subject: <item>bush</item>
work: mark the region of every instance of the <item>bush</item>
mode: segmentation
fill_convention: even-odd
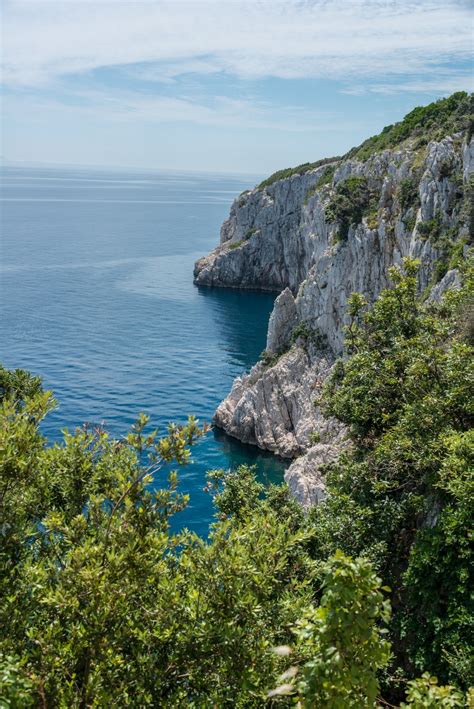
[[[171,534],[169,518],[186,504],[186,497],[178,493],[176,475],[172,473],[159,484],[164,462],[185,463],[189,458],[188,446],[204,432],[192,418],[185,427],[170,426],[168,434],[159,439],[154,431],[147,432],[144,416],[122,440],[113,440],[102,430],[81,429],[65,435],[64,441],[50,448],[38,430],[41,419],[51,406],[50,394],[38,391],[20,407],[12,395],[5,398],[0,409],[0,464],[2,539],[0,554],[0,649],[2,686],[0,696],[12,706],[112,706],[120,696],[120,706],[259,706],[269,684],[278,673],[281,662],[269,648],[290,639],[290,630],[308,604],[317,601],[313,573],[305,549],[306,533],[290,523],[292,506],[282,495],[273,494],[271,501],[259,500],[260,487],[245,468],[237,473],[243,491],[230,509],[229,495],[218,495],[221,521],[216,522],[207,541],[187,532]],[[238,495],[238,484],[230,478],[226,485]]]
[[[404,178],[400,183],[398,189],[398,197],[402,210],[406,210],[419,205],[419,200],[418,187],[413,178]]]
[[[407,697],[408,703],[401,703],[401,709],[406,709],[411,706],[414,709],[446,709],[459,707],[460,708],[472,706],[471,701],[455,688],[451,686],[439,686],[437,678],[425,673],[420,679],[410,681]],[[471,699],[474,699],[474,697],[471,693]]]
[[[394,589],[395,610],[390,632],[398,655],[397,663],[414,676],[427,669],[444,681],[466,688],[472,679],[468,648],[474,641],[467,627],[474,625],[474,613],[468,593],[474,561],[468,530],[473,527],[471,442],[473,354],[463,322],[468,311],[473,269],[465,270],[466,284],[461,292],[449,294],[442,305],[424,310],[417,298],[417,265],[406,259],[403,272],[392,270],[393,288],[382,292],[371,311],[363,312],[364,302],[355,303],[350,315],[357,320],[350,330],[350,354],[335,370],[325,392],[326,413],[334,415],[350,427],[354,446],[325,472],[329,498],[310,513],[314,525],[315,553],[323,559],[340,547],[346,554],[368,556],[385,582]]]
[[[331,199],[326,209],[326,220],[338,223],[340,240],[346,241],[349,229],[352,224],[357,224],[361,223],[363,217],[376,208],[375,196],[369,189],[367,179],[363,177],[352,176],[338,183],[335,189],[335,193]]]
[[[374,707],[378,693],[377,670],[387,665],[390,653],[389,643],[384,638],[385,629],[381,626],[388,621],[391,609],[380,588],[380,582],[366,559],[353,560],[337,552],[322,568],[322,599],[318,608],[309,608],[298,624],[296,654],[304,660],[299,668],[295,667],[291,673],[297,675],[295,686],[301,706],[328,709],[339,707]],[[291,684],[282,688],[290,694],[293,689]],[[274,690],[269,696],[277,696],[278,690]]]
[[[291,336],[291,342],[296,343],[299,339],[308,344],[312,343],[316,348],[323,349],[327,348],[327,337],[316,328],[312,328],[307,322],[300,322],[293,330]]]
[[[286,179],[294,175],[301,175],[327,164],[338,161],[342,158],[338,157],[332,157],[330,158],[324,158],[312,163],[308,162],[292,168],[283,169],[276,172],[261,182],[257,187],[257,189],[263,189],[281,180]]]
[[[474,111],[473,106],[473,95],[465,92],[456,92],[449,97],[441,99],[426,106],[417,107],[407,114],[402,121],[393,125],[386,126],[381,133],[366,140],[359,146],[352,149],[343,157],[364,160],[377,152],[395,147],[408,138],[423,138],[423,142],[439,138],[464,130],[469,140],[471,115]]]

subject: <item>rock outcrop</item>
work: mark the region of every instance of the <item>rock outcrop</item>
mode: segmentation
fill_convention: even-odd
[[[289,288],[285,288],[285,290],[276,298],[271,316],[269,322],[267,337],[266,351],[271,354],[276,354],[284,351],[291,340],[292,336],[297,324],[298,320],[295,298]]]
[[[213,421],[230,435],[295,460],[285,475],[292,491],[305,507],[324,497],[324,482],[320,473],[321,466],[333,460],[348,443],[346,431],[339,422],[325,418],[317,402],[335,359],[343,352],[344,331],[348,321],[347,302],[351,292],[362,292],[370,304],[389,283],[389,268],[407,256],[420,259],[419,289],[437,300],[447,287],[459,287],[456,259],[462,258],[462,244],[469,242],[472,234],[469,186],[474,166],[474,143],[459,132],[421,145],[410,139],[397,148],[384,150],[363,159],[342,159],[244,193],[233,203],[229,217],[222,227],[220,246],[195,264],[195,282],[200,285],[281,290],[269,322],[266,359],[256,364],[250,373],[236,380],[228,397],[219,405]]]

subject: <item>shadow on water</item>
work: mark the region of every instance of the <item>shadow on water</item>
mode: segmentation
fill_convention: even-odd
[[[222,429],[214,428],[213,433],[215,441],[220,445],[222,451],[228,459],[230,469],[235,469],[241,465],[247,464],[257,466],[257,475],[259,480],[267,485],[272,484],[278,484],[282,482],[284,473],[290,464],[292,460],[282,458],[271,453],[260,449],[253,445],[243,443],[232,437],[227,435]]]
[[[25,170],[3,173],[2,191],[10,198],[2,204],[2,240],[6,257],[2,263],[0,317],[7,336],[2,343],[2,360],[7,367],[21,367],[41,376],[46,387],[55,391],[60,406],[43,422],[42,431],[52,443],[61,440],[65,427],[72,431],[86,421],[103,422],[112,436],[124,435],[141,410],[150,415],[150,426],[164,432],[169,421],[182,422],[189,413],[209,422],[220,401],[229,393],[233,379],[252,368],[265,346],[268,321],[276,293],[268,292],[196,287],[192,284],[193,261],[215,245],[208,235],[217,233],[229,210],[222,194],[235,193],[248,185],[220,178],[218,184],[206,176],[181,179],[172,176],[141,177],[137,174]],[[179,469],[180,491],[190,495],[190,504],[172,523],[174,530],[185,526],[205,536],[214,513],[210,496],[204,492],[207,470],[234,468],[243,463],[256,466],[260,480],[281,481],[287,463],[252,446],[246,446],[220,432],[208,432],[192,450],[192,464]],[[155,480],[156,487],[166,483],[166,471]],[[224,193],[211,197],[216,187]]]
[[[244,290],[196,286],[199,296],[206,299],[207,303],[211,305],[214,315],[214,320],[217,326],[222,341],[221,345],[230,355],[234,361],[248,371],[258,360],[265,343],[265,337],[262,337],[262,324],[268,321],[277,292],[269,292],[254,290]],[[263,330],[266,333],[266,326]]]

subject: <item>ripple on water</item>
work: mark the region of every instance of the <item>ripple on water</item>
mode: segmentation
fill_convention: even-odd
[[[7,335],[2,338],[1,358],[6,366],[27,368],[43,377],[45,385],[55,391],[59,404],[43,426],[49,440],[57,440],[59,429],[104,420],[114,435],[122,435],[141,411],[149,413],[153,426],[163,431],[170,420],[184,421],[189,413],[209,422],[216,407],[229,390],[234,377],[253,366],[264,346],[273,294],[197,288],[191,283],[194,259],[213,248],[233,196],[255,182],[232,177],[108,173],[82,170],[73,171],[4,169],[3,174],[2,235],[4,255],[1,282],[1,326]],[[180,469],[181,489],[191,495],[191,505],[173,520],[175,528],[185,526],[205,535],[213,511],[209,496],[203,492],[207,469],[232,468],[242,463],[256,464],[261,479],[281,481],[286,463],[213,430],[192,451],[193,464]]]

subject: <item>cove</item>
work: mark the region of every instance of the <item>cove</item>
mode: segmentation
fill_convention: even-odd
[[[164,432],[168,421],[183,422],[189,413],[209,422],[218,403],[228,392],[235,377],[252,367],[265,345],[267,325],[275,294],[196,287],[192,284],[193,261],[213,247],[233,197],[256,182],[255,178],[214,175],[192,175],[69,169],[4,168],[2,172],[1,359],[6,368],[22,367],[40,375],[46,387],[54,391],[59,406],[44,422],[43,431],[51,442],[60,439],[60,429],[72,429],[86,422],[103,424],[115,437],[124,434],[141,410],[150,416],[150,425]],[[190,505],[172,521],[176,528],[187,527],[205,536],[213,514],[210,496],[204,492],[206,470],[235,467],[241,463],[256,464],[260,480],[281,482],[286,462],[213,430],[192,449],[193,463],[179,470],[180,490],[190,495]]]

